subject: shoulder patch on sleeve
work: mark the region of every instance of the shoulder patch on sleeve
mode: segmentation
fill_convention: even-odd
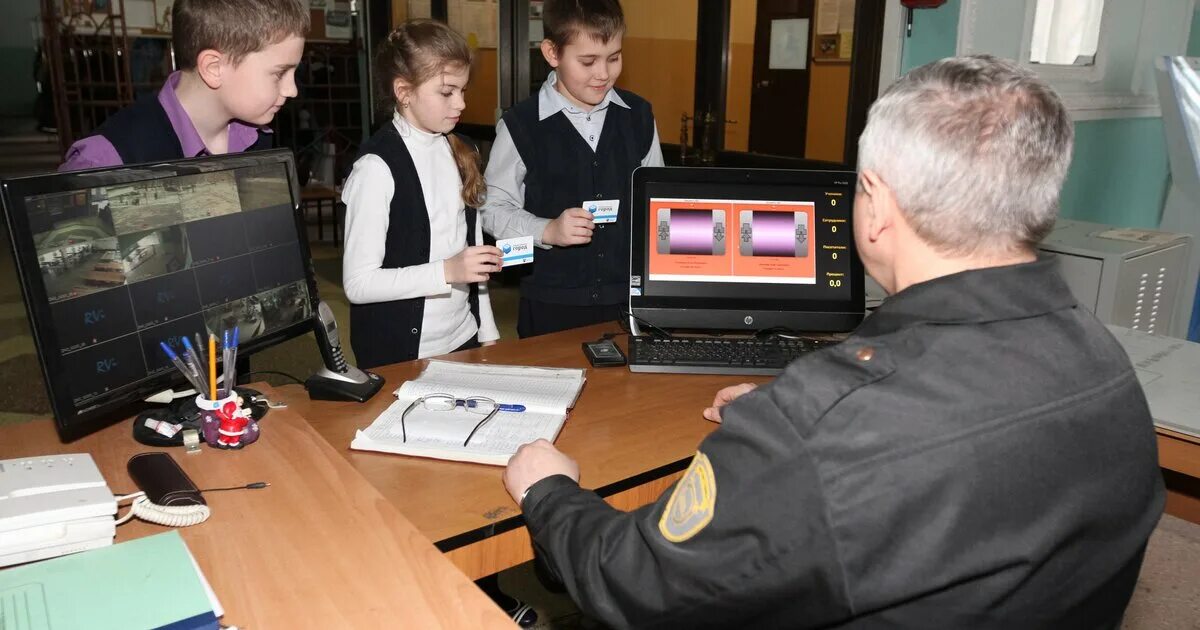
[[[676,543],[683,542],[693,537],[711,522],[714,513],[717,494],[715,478],[710,461],[704,453],[698,451],[686,472],[676,486],[659,521],[659,532],[669,541]]]

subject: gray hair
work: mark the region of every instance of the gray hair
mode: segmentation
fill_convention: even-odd
[[[1059,194],[1070,162],[1074,129],[1063,103],[1052,89],[1031,72],[1005,60],[983,55],[943,59],[912,70],[885,91],[870,109],[867,126],[859,140],[859,169],[875,171],[894,192],[899,208],[919,236],[938,251],[966,256],[981,251],[1031,250],[1051,229],[1058,212]]]

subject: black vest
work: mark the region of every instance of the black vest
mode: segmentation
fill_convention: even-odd
[[[537,94],[506,111],[503,119],[526,168],[524,208],[536,216],[552,219],[557,217],[567,208],[578,207],[587,200],[620,199],[619,216],[617,223],[597,225],[591,243],[585,246],[559,247],[537,251],[530,275],[522,280],[522,296],[537,301],[580,306],[621,304],[628,300],[630,231],[631,175],[648,152],[654,136],[654,120],[650,104],[628,91],[616,90],[630,108],[609,104],[597,149],[593,151],[562,111],[539,122]]]
[[[394,125],[390,121],[362,145],[359,156],[376,155],[383,159],[391,171],[394,185],[382,268],[399,268],[430,262],[431,230],[421,182],[410,154]],[[351,304],[351,344],[358,367],[368,368],[416,359],[419,352],[425,297],[366,304]],[[475,246],[476,208],[466,207],[467,246]],[[470,310],[479,324],[478,284],[470,282],[469,295]]]
[[[185,156],[179,138],[155,93],[139,99],[133,104],[108,117],[94,134],[106,137],[126,165],[182,159],[196,156]],[[273,145],[272,134],[259,131],[257,141],[245,151],[270,149]]]

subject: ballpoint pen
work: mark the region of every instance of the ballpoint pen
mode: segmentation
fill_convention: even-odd
[[[239,346],[239,327],[235,325],[232,335],[232,347],[230,367],[230,373],[231,375],[229,380],[231,389],[236,385],[237,359],[237,355]]]
[[[187,381],[198,391],[203,391],[203,387],[196,381],[192,373],[181,358],[164,342],[160,342],[160,346],[169,359],[184,376]]]
[[[496,403],[496,411],[503,412],[521,413],[526,411],[526,406],[519,404],[512,404]],[[462,406],[468,408],[477,406],[477,402],[469,398],[455,400],[456,406]]]
[[[207,364],[207,358],[205,350],[205,345],[202,337],[199,333],[195,333],[194,336],[195,344],[194,348],[195,348],[200,359],[198,364],[201,368]]]
[[[230,333],[229,329],[224,329],[222,339],[222,371],[223,387],[226,392],[231,392],[231,355],[232,351],[230,339]]]
[[[201,386],[200,393],[207,389],[203,373],[203,361],[200,356],[190,342],[187,336],[184,335],[180,337],[185,349],[183,360],[190,370],[195,382],[199,382]]]

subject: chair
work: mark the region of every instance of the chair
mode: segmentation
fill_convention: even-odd
[[[324,223],[323,212],[325,204],[328,203],[331,210],[332,220],[333,239],[335,246],[340,246],[341,240],[339,233],[339,223],[338,210],[341,205],[339,193],[335,188],[322,184],[308,184],[301,189],[301,204],[307,217],[307,208],[315,206],[317,219],[318,235],[318,240],[324,241]]]

